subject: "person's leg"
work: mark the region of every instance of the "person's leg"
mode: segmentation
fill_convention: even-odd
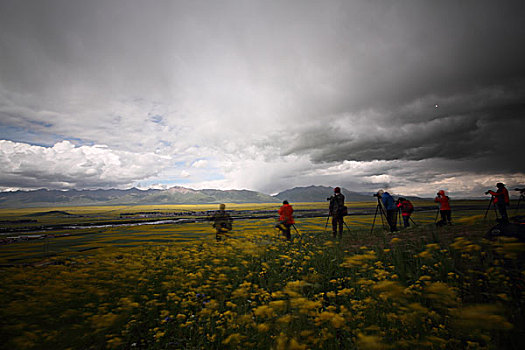
[[[396,222],[397,211],[395,210],[387,210],[387,221],[390,227],[390,232],[394,232],[397,231]]]
[[[447,210],[446,213],[447,223],[450,224],[451,224],[451,210]]]
[[[503,202],[502,204],[498,203],[497,202],[499,213],[500,211],[501,219],[501,223],[503,223],[505,224],[509,222],[507,212],[505,203]]]
[[[338,218],[338,222],[339,228],[338,233],[339,231],[339,238],[343,238],[342,237],[344,222],[344,217],[342,216]]]
[[[291,240],[291,224],[285,224],[286,229],[285,234],[285,236],[287,240]]]
[[[337,233],[338,217],[334,215],[332,217],[332,233],[334,238],[335,238]]]
[[[447,221],[447,215],[445,210],[440,210],[440,212],[441,220],[437,223],[439,227],[440,226],[445,225]]]

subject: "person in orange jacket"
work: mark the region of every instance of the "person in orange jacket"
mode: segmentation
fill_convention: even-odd
[[[278,211],[279,217],[279,221],[276,227],[279,228],[287,240],[291,240],[291,227],[295,222],[293,216],[293,209],[287,200],[284,200],[282,205]]]
[[[484,194],[491,194],[494,198],[494,203],[500,213],[501,217],[501,223],[508,223],[508,217],[506,207],[509,206],[509,196],[508,191],[503,183],[497,183],[496,186],[498,188],[496,192],[489,190]]]
[[[434,201],[440,204],[440,208],[439,208],[441,216],[441,220],[436,225],[440,226],[444,225],[448,223],[450,226],[451,222],[451,209],[449,201],[450,200],[448,196],[447,197],[444,190],[440,190],[439,192],[438,190],[437,196]]]

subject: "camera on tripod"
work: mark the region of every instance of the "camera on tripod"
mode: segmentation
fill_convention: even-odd
[[[525,194],[525,188],[516,188],[513,190],[520,192],[521,194]]]
[[[374,193],[373,196],[374,197],[378,197],[379,199],[379,194],[378,193]]]
[[[335,196],[331,196],[326,198],[327,201],[331,201],[334,197]]]

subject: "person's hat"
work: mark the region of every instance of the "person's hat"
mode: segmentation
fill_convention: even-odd
[[[377,193],[378,196],[382,196],[384,193],[384,192],[381,188]]]
[[[445,196],[445,191],[443,190],[439,190],[438,193],[439,194],[443,196]]]
[[[341,191],[340,187],[335,187],[334,189],[334,193],[340,193]]]
[[[289,203],[286,199],[285,201],[284,199],[283,204],[289,204]]]
[[[497,182],[496,187],[501,188],[506,186],[502,183],[498,183]]]

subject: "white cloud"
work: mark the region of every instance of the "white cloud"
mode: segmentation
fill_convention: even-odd
[[[204,159],[201,159],[194,162],[193,161],[192,167],[197,168],[206,168],[204,167],[208,166],[208,161]]]
[[[70,141],[63,141],[56,144],[52,147],[44,147],[12,142],[0,139],[0,161],[3,165],[0,181],[6,188],[11,183],[13,188],[22,183],[26,183],[26,188],[102,188],[115,186],[120,187],[128,187],[134,182],[154,176],[167,167],[169,158],[151,153],[134,153],[123,151],[116,151],[101,145],[75,147]]]

